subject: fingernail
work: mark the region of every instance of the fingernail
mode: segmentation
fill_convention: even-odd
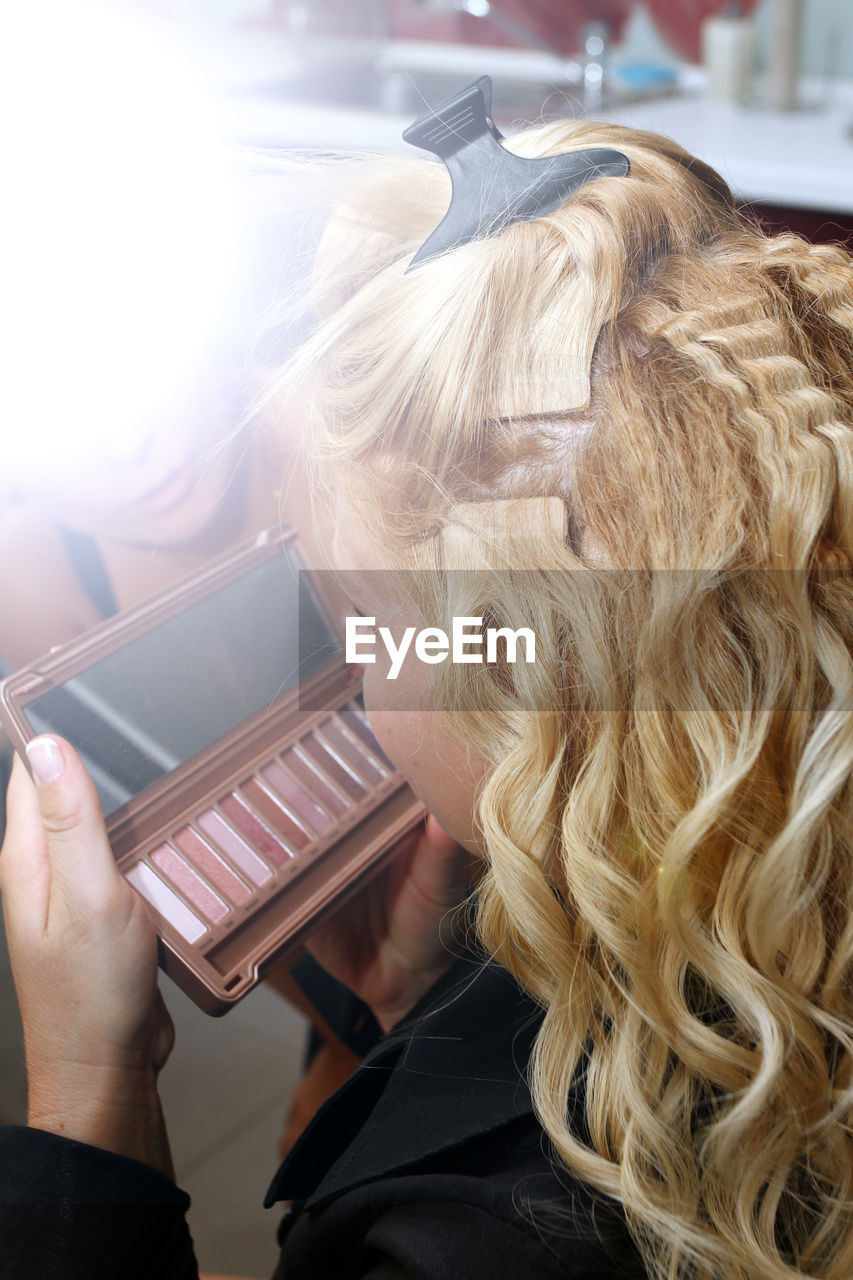
[[[38,737],[26,744],[26,751],[34,775],[37,781],[42,784],[49,784],[57,780],[64,771],[65,763],[59,746],[51,737]]]

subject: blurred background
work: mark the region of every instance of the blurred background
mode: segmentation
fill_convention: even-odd
[[[294,454],[300,428],[298,403],[243,420],[260,387],[300,335],[299,313],[287,307],[307,269],[318,228],[304,218],[293,176],[267,162],[296,154],[405,149],[400,132],[416,116],[482,74],[492,75],[495,119],[505,133],[523,122],[559,115],[600,117],[667,134],[720,170],[742,203],[771,228],[790,228],[818,241],[853,237],[853,7],[845,0],[355,0],[17,0],[0,14],[0,94],[5,118],[2,333],[5,361],[0,387],[0,674],[14,671],[283,517],[298,526],[312,559],[323,557],[323,534],[312,526]],[[263,1277],[273,1270],[277,1212],[261,1209],[293,1088],[300,1077],[307,1021],[268,983],[221,1021],[207,1019],[164,979],[164,993],[178,1025],[178,1046],[162,1080],[179,1181],[193,1194],[192,1224],[203,1269]],[[0,960],[0,1121],[22,1122],[27,1111],[20,1032],[5,947]]]

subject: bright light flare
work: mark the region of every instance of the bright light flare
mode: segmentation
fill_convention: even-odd
[[[222,329],[238,262],[238,205],[226,147],[219,143],[216,110],[185,55],[160,30],[143,22],[118,0],[107,6],[84,0],[8,6],[0,21],[0,94],[5,122],[2,317],[3,370],[0,395],[0,488],[27,489],[28,477],[108,450],[132,455],[137,442],[194,373]]]

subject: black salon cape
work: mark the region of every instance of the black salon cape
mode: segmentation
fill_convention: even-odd
[[[503,970],[462,958],[419,1008],[429,1010],[383,1039],[348,1083],[323,1106],[274,1178],[264,1202],[295,1201],[278,1228],[282,1253],[275,1280],[473,1280],[503,1274],[518,1280],[642,1280],[645,1274],[630,1243],[619,1210],[551,1167],[523,1076],[540,1015]],[[4,1280],[195,1280],[198,1272],[184,1216],[190,1200],[170,1180],[135,1161],[31,1128],[0,1128],[0,1277]]]

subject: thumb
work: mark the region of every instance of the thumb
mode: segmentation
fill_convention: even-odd
[[[35,921],[38,927],[43,927],[49,896],[50,877],[46,841],[35,788],[17,752],[13,760],[6,801],[6,825],[0,859],[0,882],[7,933],[12,933],[16,919],[24,918]]]
[[[109,843],[97,791],[77,754],[66,740],[52,736],[41,736],[31,740],[25,748],[36,791],[41,819],[46,839],[52,890],[70,890],[70,896],[91,898],[113,887],[120,877]]]
[[[425,828],[416,854],[414,870],[420,892],[436,906],[453,907],[464,897],[467,887],[470,856],[464,848],[455,838],[442,828],[436,818],[431,813],[427,818]]]
[[[440,824],[437,818],[432,814],[428,814],[425,823],[425,838],[435,857],[442,863],[450,862],[454,865],[459,861],[464,859],[465,851],[462,845],[447,831]]]

